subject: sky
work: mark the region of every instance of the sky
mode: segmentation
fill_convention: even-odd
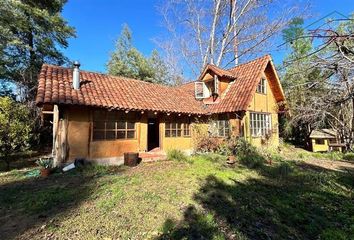
[[[69,40],[69,47],[64,50],[64,54],[72,60],[79,60],[83,69],[93,71],[106,72],[106,64],[110,54],[114,49],[114,44],[121,31],[121,28],[124,23],[128,24],[133,33],[133,45],[145,55],[149,55],[156,46],[153,41],[153,39],[163,34],[165,30],[162,26],[162,21],[157,9],[159,1],[149,0],[68,0],[67,4],[64,6],[63,15],[70,25],[76,28],[77,38],[73,38]],[[311,0],[312,11],[315,15],[315,17],[306,21],[305,25],[310,23],[334,11],[347,15],[354,11],[354,0]],[[285,52],[272,51],[271,54],[276,64],[280,64],[285,55]]]

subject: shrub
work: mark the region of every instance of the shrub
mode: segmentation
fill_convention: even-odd
[[[339,240],[343,240],[348,239],[348,236],[342,230],[338,229],[326,229],[321,233],[320,238],[321,239],[326,240],[330,240],[334,239]]]
[[[343,159],[349,161],[354,161],[354,153],[350,152],[348,153],[346,153],[343,155]]]
[[[188,159],[188,158],[185,153],[180,150],[174,149],[172,149],[167,152],[167,158],[168,160],[183,161],[187,161]]]
[[[224,156],[228,156],[232,154],[232,152],[229,147],[227,143],[228,142],[225,142],[221,143],[218,147],[216,151],[217,153]]]
[[[220,144],[218,139],[212,137],[206,136],[202,138],[201,138],[198,143],[197,146],[197,151],[200,152],[204,152],[202,153],[209,152],[213,152],[217,151],[219,144]]]
[[[263,165],[265,161],[265,158],[258,152],[257,148],[253,146],[243,138],[239,138],[236,145],[236,154],[240,162],[250,168],[257,168]]]
[[[30,112],[29,108],[25,105],[17,102],[8,97],[0,97],[0,157],[5,161],[7,165],[8,170],[10,166],[10,155],[19,152],[23,152],[29,148],[29,143],[31,136],[32,125],[33,123],[30,116]]]
[[[40,159],[36,161],[36,164],[41,167],[47,169],[54,167],[53,166],[53,158],[40,158]]]

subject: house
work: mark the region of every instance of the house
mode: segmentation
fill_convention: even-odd
[[[312,131],[309,138],[310,138],[313,153],[314,152],[326,152],[334,150],[341,151],[344,146],[345,148],[345,145],[340,143],[337,132],[333,129],[319,129],[315,130],[312,130]]]
[[[133,79],[80,70],[79,64],[75,63],[73,68],[69,68],[44,64],[39,75],[39,79],[36,103],[44,114],[53,114],[53,153],[58,163],[72,161],[77,158],[83,158],[102,163],[117,164],[122,162],[124,152],[146,152],[157,148],[165,152],[170,149],[179,149],[188,152],[192,152],[197,144],[196,135],[203,133],[221,140],[230,135],[243,136],[255,145],[267,144],[274,146],[279,145],[278,122],[278,114],[285,99],[283,91],[276,71],[270,56],[267,55],[227,70],[211,65],[206,66],[197,81],[175,87],[159,85]]]

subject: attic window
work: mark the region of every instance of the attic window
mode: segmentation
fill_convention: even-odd
[[[256,92],[259,93],[266,94],[266,79],[264,78],[262,78],[257,86]]]

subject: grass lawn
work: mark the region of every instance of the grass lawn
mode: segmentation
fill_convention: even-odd
[[[91,166],[64,174],[57,173],[44,180],[33,176],[34,167],[0,173],[0,225],[1,239],[15,238],[32,239],[213,239],[354,239],[354,164],[341,168],[328,168],[304,159],[296,161],[276,162],[253,171],[240,165],[233,167],[225,166],[223,157],[216,155],[193,156],[185,162],[170,161],[151,163],[144,163],[135,168]]]

